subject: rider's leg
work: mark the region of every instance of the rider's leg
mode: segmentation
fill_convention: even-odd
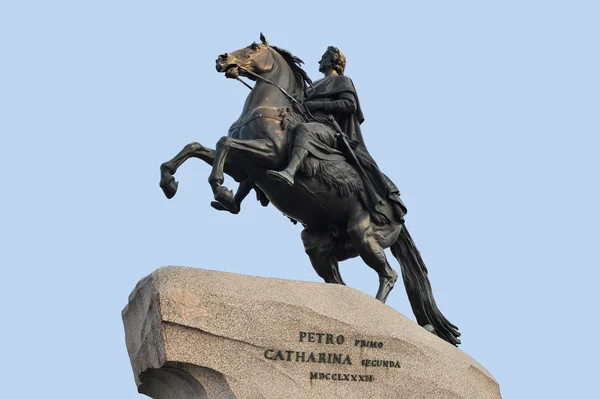
[[[300,146],[294,145],[288,165],[284,170],[280,171],[271,170],[267,171],[267,175],[271,178],[282,181],[290,186],[294,186],[294,181],[295,175],[308,155],[308,150]]]
[[[302,166],[309,153],[309,149],[314,149],[321,146],[325,148],[334,149],[336,145],[335,131],[325,125],[318,123],[310,122],[312,123],[301,123],[296,126],[294,132],[294,140],[292,144],[291,154],[289,162],[285,169],[281,171],[273,170],[267,171],[267,175],[275,180],[279,180],[293,187],[295,175]]]

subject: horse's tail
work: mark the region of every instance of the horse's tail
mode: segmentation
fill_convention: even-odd
[[[431,325],[439,337],[456,346],[460,343],[459,336],[461,335],[457,328],[444,317],[438,308],[434,299],[430,283],[428,277],[427,269],[416,246],[404,224],[396,241],[391,247],[392,254],[394,255],[400,264],[404,283],[412,309],[419,325],[427,328],[427,325]]]

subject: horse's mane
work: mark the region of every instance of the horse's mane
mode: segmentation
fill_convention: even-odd
[[[299,58],[295,56],[287,50],[271,45],[271,47],[279,53],[291,68],[296,78],[296,86],[291,94],[295,99],[302,103],[306,95],[308,85],[312,86],[312,81],[308,75],[301,66],[304,62]]]

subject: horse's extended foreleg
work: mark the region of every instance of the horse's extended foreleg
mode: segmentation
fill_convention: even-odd
[[[176,193],[178,185],[173,176],[181,165],[190,158],[197,158],[202,160],[211,165],[213,164],[215,156],[215,150],[202,146],[200,143],[194,142],[187,145],[174,157],[160,166],[161,175],[160,186],[167,197],[172,198]],[[236,181],[241,181],[245,179],[244,174],[233,165],[226,163],[224,167],[225,172],[233,177]]]
[[[214,201],[211,202],[211,205],[214,209],[222,211],[228,211],[234,214],[238,214],[241,208],[241,204],[245,198],[250,192],[254,188],[252,183],[249,179],[245,179],[247,180],[242,181],[239,186],[234,197],[236,206],[235,209],[228,209],[223,206],[220,202]]]
[[[264,139],[251,140],[235,139],[228,137],[222,137],[217,143],[213,164],[213,168],[208,180],[213,191],[215,200],[220,203],[226,208],[230,210],[235,208],[235,198],[232,192],[223,185],[224,181],[224,170],[230,151],[236,155],[245,157],[248,161],[264,164],[268,166],[272,165],[277,159],[273,144],[270,140]]]

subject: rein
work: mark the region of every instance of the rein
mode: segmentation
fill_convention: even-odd
[[[249,89],[251,90],[253,89],[252,86],[251,86],[239,78],[239,76],[238,76],[236,77],[235,78],[235,79],[244,85]]]
[[[307,107],[306,107],[297,100],[284,89],[280,86],[274,82],[240,65],[236,65],[238,69],[239,69],[256,78],[274,86],[280,90],[286,97],[294,103],[299,106],[299,108],[305,112],[311,119],[315,121],[320,121],[315,117],[314,117]],[[245,82],[241,80],[238,75],[235,79],[242,83],[251,90],[253,90],[253,88]],[[274,51],[272,48],[268,47],[270,51]]]
[[[247,73],[253,76],[258,79],[259,79],[276,87],[289,99],[293,102],[295,103],[302,108],[304,108],[302,104],[299,102],[284,89],[277,84],[268,79],[249,70],[243,67],[238,65],[237,67]],[[242,83],[246,84],[247,87],[250,87],[246,83],[240,80]]]

